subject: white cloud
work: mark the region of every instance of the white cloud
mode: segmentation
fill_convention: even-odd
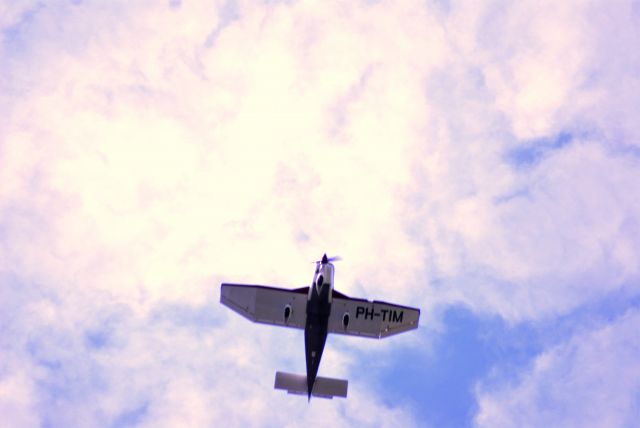
[[[531,367],[516,383],[496,386],[487,385],[478,387],[479,401],[479,412],[476,418],[477,425],[496,427],[520,426],[524,427],[549,425],[606,427],[634,425],[640,413],[638,398],[640,394],[640,367],[637,363],[640,314],[633,310],[612,323],[577,334],[568,341],[546,350],[536,358]]]
[[[82,348],[83,326],[107,322],[98,316],[101,308],[120,303],[128,314],[118,325],[118,345],[69,357],[50,341],[46,352],[63,358],[63,373],[77,366],[83,378],[93,363],[111,384],[82,416],[88,425],[99,425],[126,410],[142,423],[210,424],[222,417],[206,404],[214,401],[240,424],[254,423],[221,391],[220,380],[208,384],[193,373],[204,364],[212,373],[224,367],[224,380],[238,377],[236,364],[252,375],[232,391],[257,413],[269,413],[272,390],[260,383],[272,370],[253,373],[255,353],[246,343],[218,356],[220,343],[235,342],[247,325],[239,320],[202,336],[162,327],[146,318],[163,305],[211,306],[217,312],[217,288],[221,279],[299,287],[310,280],[309,262],[325,251],[342,254],[337,287],[350,294],[418,305],[425,309],[461,302],[480,312],[496,313],[510,321],[535,320],[567,312],[630,284],[638,277],[637,161],[621,149],[636,144],[637,53],[620,54],[637,36],[636,15],[626,15],[623,2],[603,9],[582,3],[551,3],[418,5],[383,1],[371,4],[308,3],[227,5],[203,2],[152,4],[74,2],[8,8],[0,20],[2,32],[0,91],[0,270],[13,279],[0,286],[20,303],[10,310],[22,313],[12,324],[20,333],[40,336],[49,325],[72,350]],[[339,424],[383,425],[389,421],[412,422],[406,409],[384,408],[379,419],[369,417],[381,400],[357,387],[347,403],[313,402],[308,412]],[[34,356],[24,354],[27,343],[19,341],[2,349],[2,357],[26,358],[16,375],[0,377],[4,391],[16,391],[16,399],[1,405],[27,417],[40,391],[29,368]],[[545,152],[534,164],[519,168],[509,163],[508,153],[539,138],[552,139],[564,131],[574,137],[569,145]],[[279,397],[273,422],[285,425],[308,409],[287,396]],[[285,340],[259,342],[268,361],[278,361]],[[336,368],[354,356],[341,348],[322,366]],[[22,293],[8,282],[37,286]],[[269,340],[281,332],[263,333]]]
[[[471,305],[481,311],[488,305],[499,310],[504,317],[512,319],[533,318],[567,312],[582,304],[592,301],[618,288],[634,282],[640,273],[639,256],[636,244],[640,238],[636,220],[640,214],[640,207],[636,200],[626,196],[636,192],[636,184],[639,179],[637,161],[609,154],[598,145],[576,142],[572,146],[551,156],[538,167],[532,170],[526,181],[530,183],[523,191],[506,202],[491,207],[483,197],[469,199],[474,220],[470,231],[460,227],[455,227],[463,236],[472,265],[477,266],[476,279],[465,276],[465,280],[476,282],[478,289],[468,295]],[[479,299],[478,305],[472,301],[474,297]],[[487,302],[491,297],[499,300]],[[462,223],[462,227],[469,227],[467,223]]]
[[[15,373],[3,378],[0,382],[0,411],[5,421],[9,421],[14,425],[24,427],[34,427],[39,426],[39,422],[34,403],[34,393],[36,388],[30,376],[26,373]]]
[[[543,3],[523,2],[508,8],[497,6],[490,24],[480,32],[485,35],[483,70],[489,88],[495,95],[496,107],[510,119],[515,136],[521,140],[547,134],[560,124],[555,121],[559,112],[566,104],[571,103],[571,98],[587,78],[588,67],[586,63],[589,50],[582,47],[590,45],[589,25],[593,22],[593,15],[589,15],[589,4],[580,2]]]
[[[613,290],[637,282],[638,272],[637,236],[638,224],[637,185],[637,158],[631,149],[619,149],[635,145],[632,127],[608,120],[607,106],[599,106],[597,94],[617,94],[615,81],[633,81],[637,67],[635,56],[616,56],[612,67],[607,67],[611,43],[605,36],[615,24],[621,26],[619,40],[627,40],[635,32],[633,21],[622,15],[626,7],[620,2],[606,16],[594,5],[520,3],[512,7],[494,3],[485,8],[451,8],[443,24],[453,53],[446,71],[431,73],[427,93],[432,113],[425,125],[427,139],[414,159],[413,192],[415,215],[409,218],[416,233],[425,242],[427,270],[433,281],[430,300],[459,301],[483,312],[497,312],[508,320],[538,319],[571,310]],[[529,150],[532,160],[527,164],[511,158],[511,153]],[[626,106],[625,112],[637,112],[632,103],[615,98]],[[627,85],[626,90],[635,94],[635,85]],[[570,143],[554,144],[562,136]]]

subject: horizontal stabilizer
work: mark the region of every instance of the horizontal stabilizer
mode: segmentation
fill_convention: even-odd
[[[334,396],[346,398],[347,394],[348,384],[347,380],[322,377],[317,377],[314,384],[312,392],[312,396],[332,399]],[[307,395],[307,379],[305,375],[295,374],[283,372],[276,372],[275,383],[275,389],[287,390],[291,394],[298,394]]]

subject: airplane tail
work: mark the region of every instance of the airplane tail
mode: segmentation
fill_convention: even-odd
[[[311,395],[313,396],[332,399],[334,396],[346,398],[347,394],[348,384],[347,380],[322,377],[317,377],[315,381]],[[275,383],[274,388],[288,391],[288,393],[293,394],[307,395],[307,377],[304,375],[281,372],[276,372]]]

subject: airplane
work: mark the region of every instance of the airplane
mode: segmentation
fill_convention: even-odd
[[[304,329],[306,365],[306,376],[302,375],[277,371],[274,388],[286,391],[291,394],[307,395],[309,402],[312,395],[320,398],[347,397],[348,380],[318,377],[317,374],[328,333],[349,335],[374,338],[383,338],[418,328],[420,309],[383,302],[349,297],[334,289],[334,266],[332,262],[340,259],[337,257],[329,258],[325,255],[316,263],[312,286],[293,289],[287,289],[261,285],[257,285],[222,283],[220,302],[253,322]]]

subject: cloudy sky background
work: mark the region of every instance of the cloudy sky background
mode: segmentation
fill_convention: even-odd
[[[0,412],[3,426],[321,426],[634,426],[640,417],[640,46],[640,3],[631,1],[412,2],[76,1],[0,1]],[[348,400],[307,400],[272,390],[275,370],[304,371],[303,332],[253,325],[219,304],[220,281],[259,283],[299,288],[312,281],[312,261],[326,252],[344,257],[336,268],[336,287],[346,294],[419,306],[423,315],[418,331],[381,341],[330,336],[320,374],[351,380]]]

